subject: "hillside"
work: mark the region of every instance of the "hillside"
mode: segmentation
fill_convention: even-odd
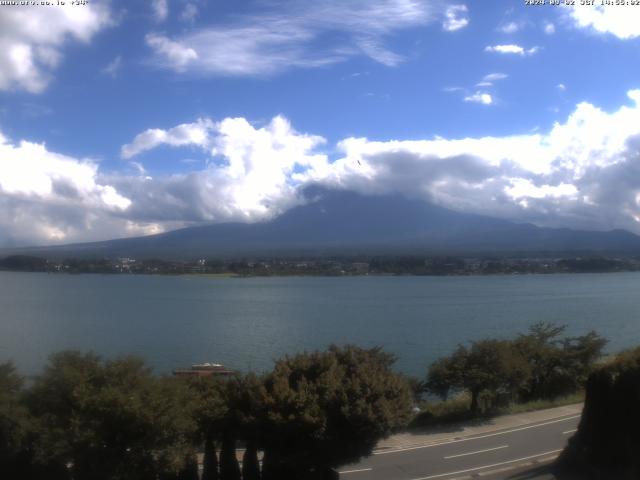
[[[491,254],[495,253],[538,254],[557,252],[623,253],[627,254],[640,253],[640,237],[624,230],[615,230],[606,232],[545,228],[477,215],[457,212],[416,200],[409,200],[400,196],[364,196],[353,192],[319,189],[307,190],[307,203],[293,208],[271,221],[250,224],[242,223],[225,223],[185,228],[156,235],[71,245],[22,249],[11,251],[49,257],[90,257],[183,258],[264,255],[397,254],[417,253],[432,254]]]

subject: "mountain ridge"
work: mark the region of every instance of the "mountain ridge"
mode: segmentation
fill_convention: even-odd
[[[154,235],[56,246],[10,249],[9,253],[24,253],[51,257],[110,257],[182,259],[271,255],[275,256],[361,254],[475,254],[567,252],[616,253],[633,254],[640,253],[640,237],[626,230],[594,231],[539,227],[529,223],[518,223],[481,215],[458,212],[417,200],[410,200],[398,195],[367,196],[348,191],[315,188],[305,191],[307,203],[292,208],[270,221],[254,223],[225,223],[188,227]]]

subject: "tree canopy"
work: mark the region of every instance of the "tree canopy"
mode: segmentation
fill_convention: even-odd
[[[43,374],[36,378],[34,384],[27,393],[26,401],[37,425],[39,460],[67,468],[74,479],[150,479],[165,471],[179,471],[192,448],[195,426],[189,407],[191,401],[187,390],[174,379],[154,377],[140,359],[127,357],[105,362],[95,355],[70,351],[53,355]]]
[[[428,370],[426,388],[433,394],[446,398],[452,392],[468,391],[471,397],[470,409],[475,412],[479,409],[479,398],[484,392],[490,399],[504,393],[511,399],[527,400],[552,398],[574,392],[583,386],[596,361],[601,355],[607,341],[594,332],[576,337],[562,337],[566,327],[547,323],[539,323],[531,326],[528,332],[510,340],[487,339],[471,342],[469,347],[460,345],[448,356],[435,361]]]

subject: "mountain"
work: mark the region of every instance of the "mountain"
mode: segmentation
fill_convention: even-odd
[[[640,237],[623,230],[615,230],[606,232],[543,228],[528,224],[521,224],[480,215],[460,213],[420,201],[407,199],[401,196],[365,196],[352,192],[311,188],[305,192],[309,201],[305,204],[291,209],[273,220],[254,224],[230,223],[191,227],[156,235],[71,245],[22,249],[18,252],[51,257],[122,257],[179,259],[263,255],[397,254],[423,253],[428,254],[561,253],[573,252],[610,253],[640,253]]]

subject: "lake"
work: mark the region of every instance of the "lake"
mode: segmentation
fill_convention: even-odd
[[[640,344],[640,273],[527,275],[466,277],[219,278],[188,276],[76,275],[0,272],[0,361],[13,360],[24,374],[38,373],[51,352],[69,348],[95,351],[104,356],[133,353],[143,357],[158,373],[199,362],[214,361],[239,370],[270,370],[273,360],[285,354],[325,347],[331,343],[352,343],[366,347],[378,345],[398,355],[397,370],[422,377],[431,361],[450,352],[457,344],[486,337],[509,337],[525,331],[533,322],[544,321],[566,324],[568,334],[579,335],[593,329],[610,339],[609,352]]]

